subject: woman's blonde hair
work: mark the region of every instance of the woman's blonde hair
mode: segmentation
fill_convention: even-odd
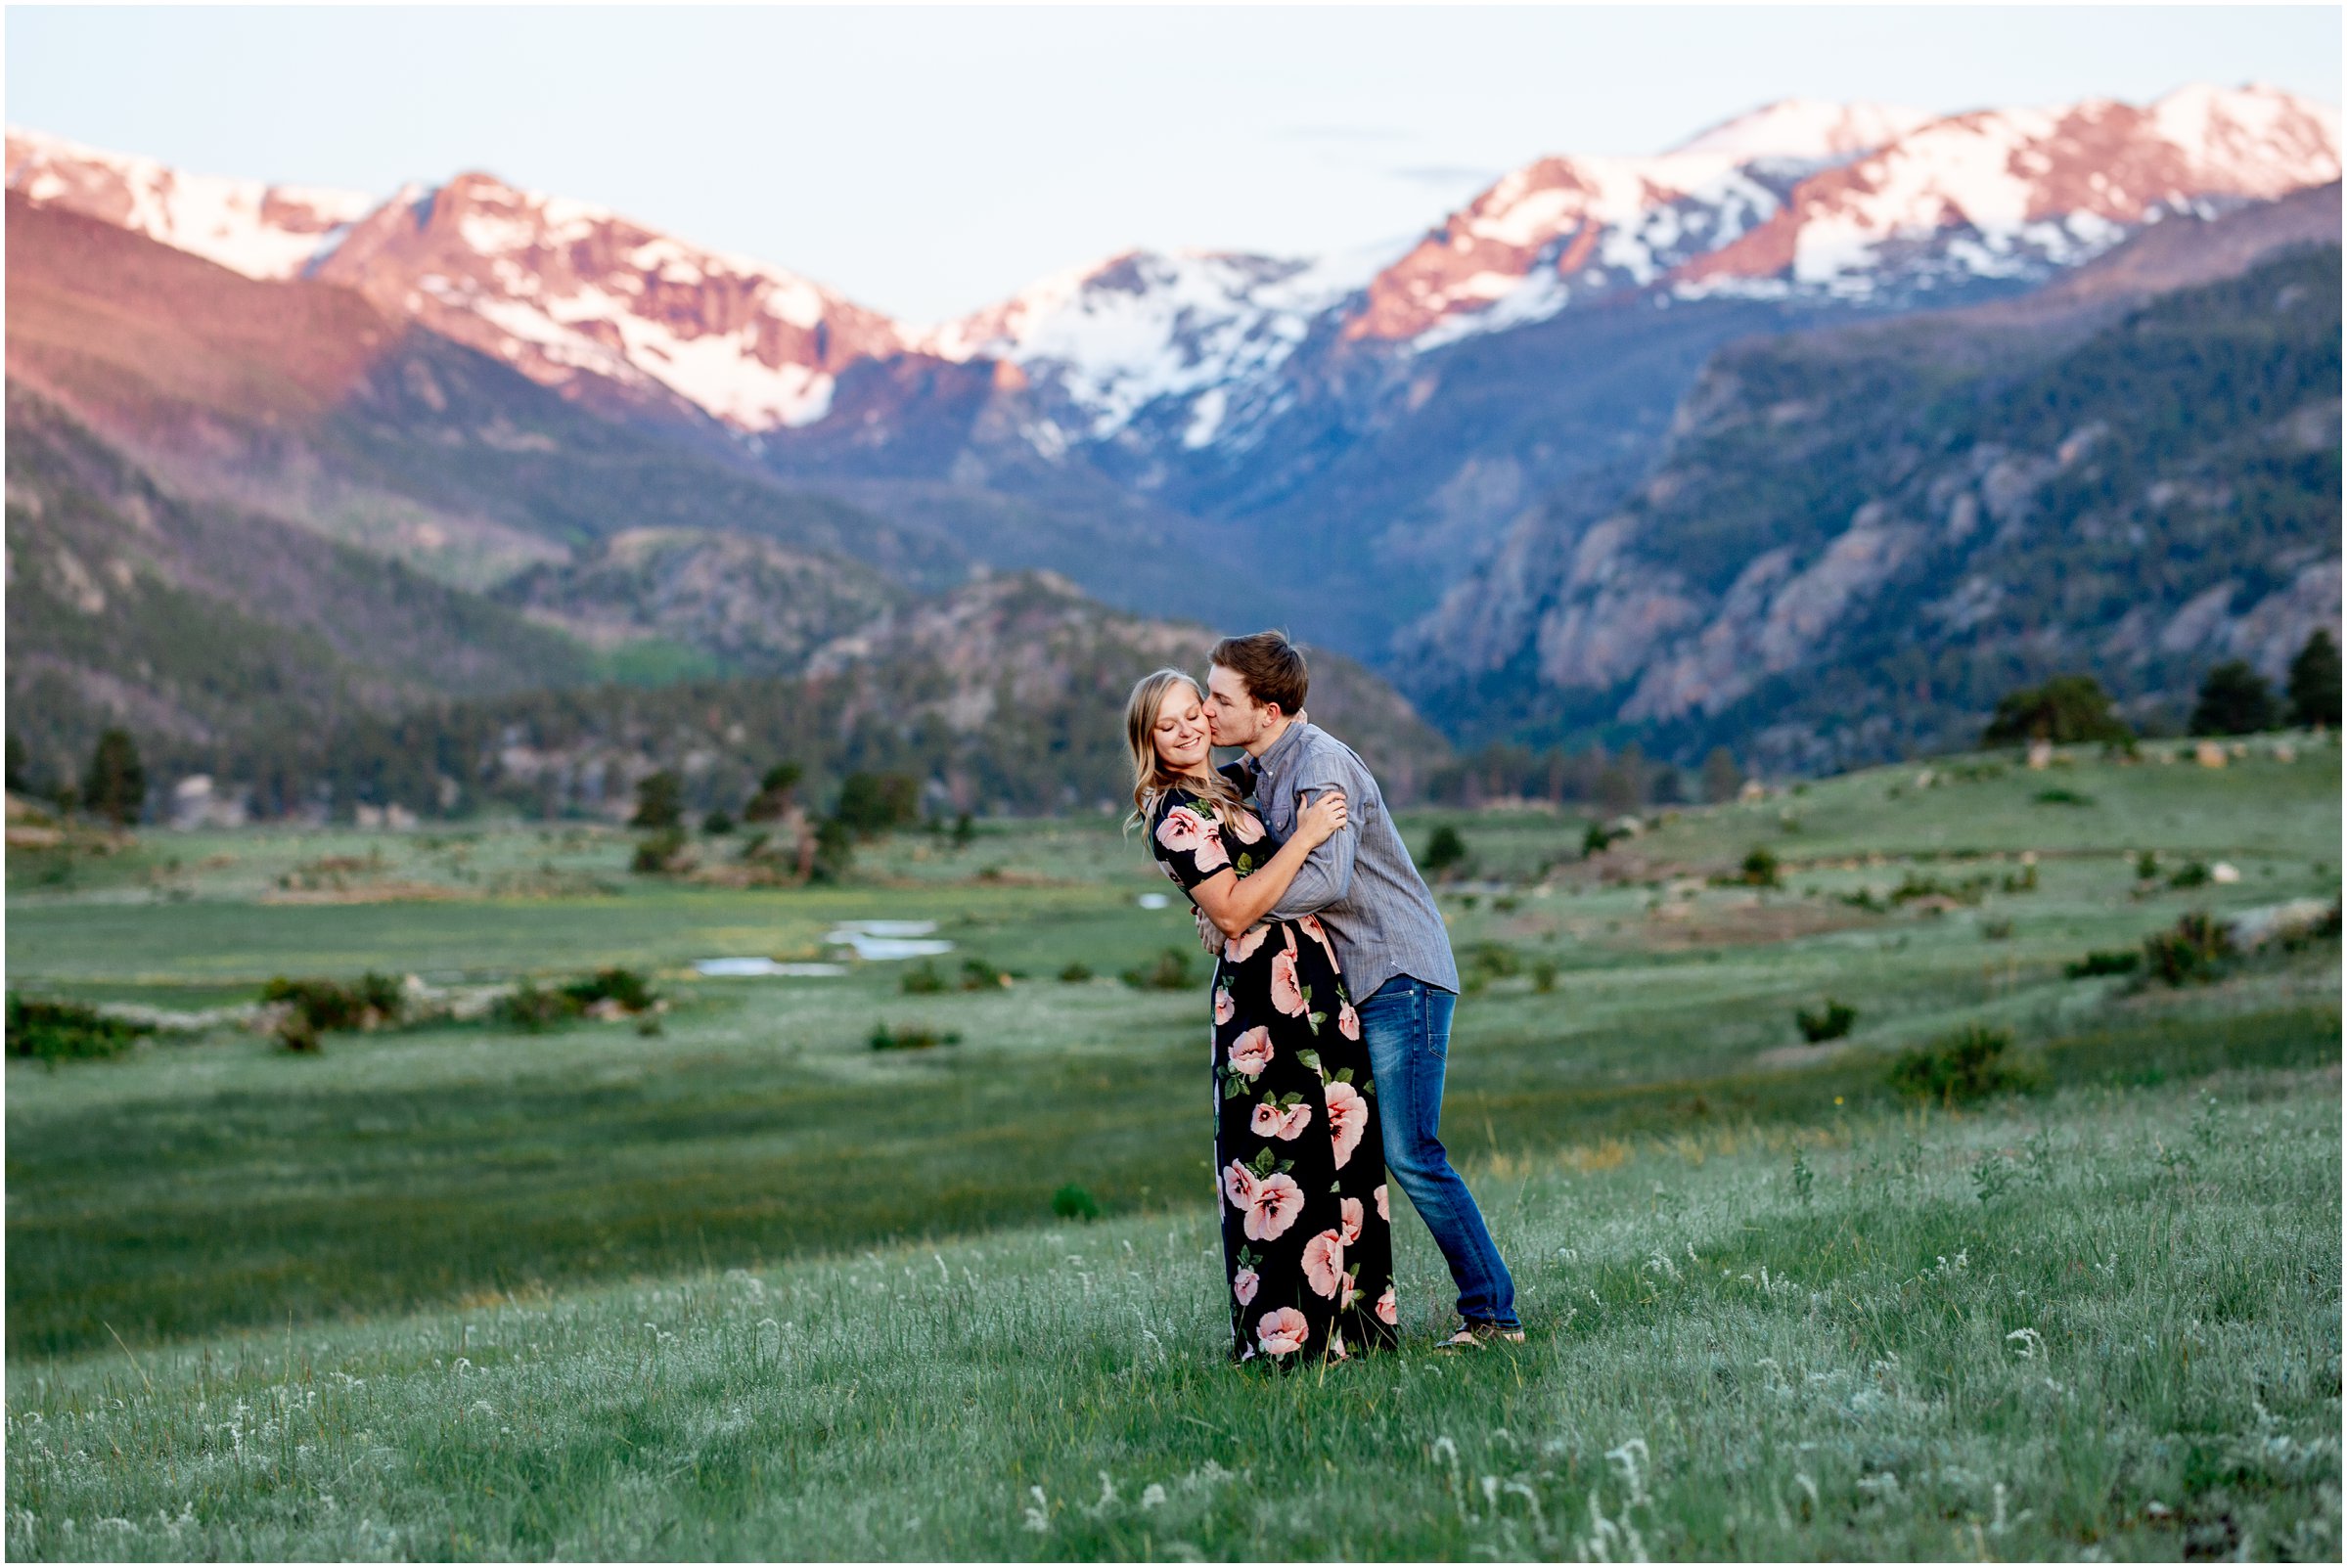
[[[1127,827],[1146,823],[1159,800],[1174,787],[1188,788],[1202,798],[1227,827],[1243,807],[1243,798],[1226,778],[1210,769],[1202,775],[1176,775],[1166,768],[1154,742],[1154,729],[1165,697],[1175,684],[1188,685],[1202,702],[1205,694],[1195,678],[1178,669],[1162,668],[1144,677],[1131,689],[1125,719],[1135,777],[1132,797],[1135,809]]]

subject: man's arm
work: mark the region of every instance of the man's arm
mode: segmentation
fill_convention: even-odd
[[[1353,876],[1361,823],[1357,816],[1352,824],[1310,852],[1282,900],[1266,918],[1274,919],[1290,919],[1311,914],[1347,896]],[[1300,796],[1318,797],[1325,789],[1338,789],[1355,810],[1374,794],[1374,786],[1356,760],[1339,748],[1328,748],[1297,769],[1300,782],[1283,788],[1291,788]]]

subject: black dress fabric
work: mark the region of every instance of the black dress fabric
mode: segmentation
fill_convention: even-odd
[[[1216,1111],[1215,1159],[1235,1360],[1296,1364],[1308,1359],[1340,1360],[1364,1348],[1389,1348],[1396,1342],[1388,1200],[1373,1077],[1357,1015],[1344,987],[1334,948],[1316,918],[1263,922],[1225,942],[1213,979],[1212,1071]],[[1149,823],[1152,853],[1185,892],[1228,868],[1243,878],[1272,859],[1279,846],[1252,811],[1238,811],[1228,827],[1195,793],[1177,789],[1157,804]]]

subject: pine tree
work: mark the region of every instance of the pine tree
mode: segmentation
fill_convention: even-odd
[[[1721,745],[1712,748],[1702,767],[1702,786],[1705,799],[1716,803],[1734,798],[1740,788],[1743,778],[1742,770],[1728,747]]]
[[[682,780],[670,770],[660,770],[645,778],[638,786],[636,811],[629,826],[656,829],[677,829],[682,822]]]
[[[2213,667],[2206,677],[2190,721],[2191,732],[2200,735],[2243,735],[2272,728],[2276,721],[2276,703],[2267,682],[2244,660],[2228,660]]]
[[[2313,632],[2289,668],[2288,687],[2292,722],[2301,727],[2326,726],[2336,730],[2341,720],[2341,662],[2339,650],[2327,631],[2320,627]]]
[[[125,827],[142,815],[147,788],[146,777],[135,742],[127,731],[114,727],[102,733],[81,794],[86,810]]]

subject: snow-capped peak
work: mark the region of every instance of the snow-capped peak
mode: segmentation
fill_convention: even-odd
[[[1183,422],[1181,441],[1194,448],[1226,434],[1322,316],[1391,262],[1409,242],[1386,242],[1314,259],[1199,250],[1125,252],[1046,278],[1011,298],[917,337],[915,346],[949,359],[994,358],[1014,362],[1035,381],[1058,388],[1081,410],[1091,438],[1106,438],[1158,399],[1196,397]]]
[[[901,350],[904,336],[894,323],[783,268],[694,246],[600,206],[519,188],[484,173],[467,173],[435,189],[403,194],[358,225],[317,269],[318,278],[355,288],[387,309],[419,317],[435,331],[504,359],[537,381],[560,385],[584,371],[625,385],[655,383],[727,424],[749,432],[807,423],[828,412],[836,371],[851,361]]]
[[[151,158],[104,152],[53,136],[12,127],[5,132],[6,184],[37,205],[60,207],[136,232],[256,279],[280,279],[296,275],[377,202],[363,193],[183,173]]]

